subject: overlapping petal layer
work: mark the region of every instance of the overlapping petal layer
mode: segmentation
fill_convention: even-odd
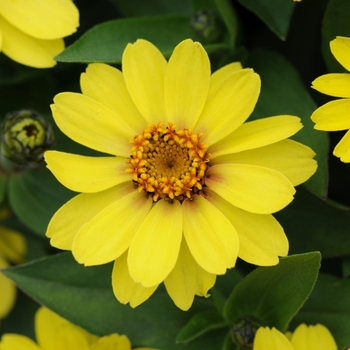
[[[312,87],[321,93],[336,97],[350,98],[350,74],[327,74],[322,76],[321,76],[316,79],[312,82]]]
[[[208,56],[204,49],[200,43],[194,43],[189,39],[180,43],[175,49],[168,63],[165,79],[165,104],[167,115],[167,120],[175,124],[179,129],[188,128],[192,129],[202,110],[206,100],[208,92],[210,79],[210,64]]]
[[[22,335],[14,334],[4,334],[1,339],[1,350],[12,350],[14,349],[19,350],[42,350],[34,341],[27,337]]]
[[[233,205],[249,212],[260,214],[268,214],[273,213],[282,209],[292,201],[295,190],[290,181],[283,175],[279,172],[268,168],[254,165],[240,164],[218,164],[209,168],[207,172],[206,182],[207,186],[226,200]]]
[[[350,38],[346,37],[337,36],[336,39],[331,41],[330,44],[331,51],[334,56],[339,63],[346,69],[350,72]]]
[[[286,336],[273,327],[272,329],[260,327],[256,333],[255,336],[253,350],[295,350],[289,341]]]

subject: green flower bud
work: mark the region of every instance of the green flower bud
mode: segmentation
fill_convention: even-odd
[[[44,152],[52,146],[54,139],[53,131],[51,125],[39,114],[32,110],[19,110],[19,111],[8,113],[5,117],[1,130],[0,148],[2,156],[9,160],[17,166],[26,167],[35,167],[42,161]]]
[[[201,40],[206,43],[211,43],[217,41],[221,36],[223,32],[224,27],[222,22],[218,15],[212,11],[208,11],[202,10],[195,13],[192,17],[190,24],[191,27],[194,31],[196,35]]]
[[[241,319],[237,321],[231,325],[231,331],[232,339],[239,349],[252,349],[255,335],[256,332],[261,325],[260,321],[254,317],[246,317],[248,318]]]

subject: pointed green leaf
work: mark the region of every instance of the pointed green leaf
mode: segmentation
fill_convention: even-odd
[[[252,52],[248,61],[250,66],[252,67],[260,74],[262,83],[261,93],[258,102],[250,120],[276,115],[288,114],[300,117],[304,127],[292,138],[312,148],[316,154],[315,158],[318,163],[318,168],[316,172],[305,184],[310,191],[321,197],[326,197],[327,193],[328,175],[328,166],[327,162],[328,152],[328,138],[326,133],[314,129],[314,124],[309,117],[317,107],[304,86],[296,69],[279,53],[262,49],[257,49]]]
[[[276,266],[268,267],[259,267],[243,279],[232,292],[226,304],[224,312],[225,316],[231,323],[249,317],[254,317],[260,320],[261,324],[266,326],[275,327],[283,331],[286,329],[291,319],[301,307],[311,292],[317,278],[318,272],[320,265],[320,255],[318,252],[290,256],[280,259],[280,263]]]

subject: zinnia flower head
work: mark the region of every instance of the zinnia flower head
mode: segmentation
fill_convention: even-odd
[[[109,349],[118,350],[131,350],[131,345],[130,341],[125,335],[113,334],[101,337],[96,336],[89,333],[46,308],[42,307],[36,312],[35,319],[35,331],[37,340],[37,344],[31,339],[25,336],[17,334],[4,334],[1,339],[0,344],[0,348],[4,350],[16,350],[20,349],[41,350],[50,350],[54,349],[71,350],[105,350]],[[150,348],[136,348],[133,350],[153,350]]]
[[[64,42],[62,38],[74,33],[79,25],[79,13],[72,0],[0,0],[0,34],[1,32],[0,47],[1,51],[8,57],[17,62],[31,67],[40,68],[46,68],[54,66],[56,62],[53,58],[61,52],[64,48]]]
[[[314,128],[318,130],[331,131],[350,130],[350,117],[349,113],[350,105],[350,73],[332,73],[320,76],[312,82],[312,87],[322,93],[340,98],[327,103],[315,110],[311,117],[315,124]],[[337,60],[346,70],[350,72],[350,38],[342,37],[338,37],[330,42],[331,52]],[[350,131],[348,131],[336,146],[333,152],[334,155],[340,158],[340,160],[346,163],[350,162]]]
[[[9,267],[11,263],[19,263],[23,262],[26,248],[24,237],[18,232],[4,226],[0,226],[0,269]],[[0,272],[0,319],[6,316],[12,308],[14,304],[16,295],[16,287],[13,282]],[[9,211],[2,207],[0,210],[0,220],[2,220],[9,216]]]
[[[263,327],[259,328],[255,336],[253,350],[337,350],[337,346],[333,337],[329,330],[324,326],[320,324],[307,326],[306,324],[300,324],[292,334],[285,335],[275,328]]]
[[[56,96],[52,108],[54,119],[61,130],[72,139],[86,146],[109,155],[100,157],[89,157],[54,151],[45,152],[45,157],[48,167],[62,184],[74,191],[82,192],[58,210],[50,222],[47,232],[53,246],[72,251],[76,260],[88,266],[103,264],[114,261],[112,284],[117,299],[134,307],[148,299],[162,281],[176,305],[185,310],[191,306],[194,295],[208,296],[208,290],[214,285],[216,276],[235,266],[237,256],[251,263],[259,265],[276,265],[279,257],[288,254],[288,241],[282,228],[271,214],[283,208],[292,201],[295,191],[294,186],[303,182],[315,172],[314,152],[306,146],[286,138],[297,132],[302,126],[299,118],[291,116],[276,116],[243,124],[253,110],[260,91],[260,78],[252,69],[243,69],[237,62],[226,66],[211,75],[209,59],[201,44],[188,39],[177,45],[168,63],[159,50],[148,41],[140,40],[126,47],[122,58],[123,72],[104,64],[90,64],[81,77],[82,93],[61,93]]]

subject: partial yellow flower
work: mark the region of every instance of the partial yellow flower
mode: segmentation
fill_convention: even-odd
[[[320,324],[307,326],[306,324],[300,324],[291,335],[286,336],[275,328],[270,329],[269,327],[260,327],[255,336],[253,350],[337,350],[337,346],[333,337],[328,329],[324,326]]]
[[[11,263],[14,264],[23,262],[26,248],[24,237],[19,233],[4,226],[0,226],[0,270],[9,267]],[[5,317],[11,310],[14,304],[16,296],[16,287],[13,282],[0,272],[0,319]],[[9,216],[9,212],[5,209],[1,207],[0,212],[0,220],[2,220]]]
[[[101,337],[96,336],[89,333],[44,307],[40,307],[35,316],[35,330],[37,343],[25,336],[17,334],[4,334],[1,339],[0,344],[1,350],[17,350],[21,349],[34,350],[51,350],[55,349],[74,350],[131,350],[131,345],[130,341],[125,335],[113,334]],[[153,350],[150,348],[136,348],[133,350]]]
[[[89,157],[54,151],[45,152],[45,157],[48,167],[62,184],[74,191],[82,192],[59,209],[50,222],[47,232],[53,246],[71,251],[78,262],[88,266],[104,264],[113,261],[112,286],[117,299],[134,307],[148,299],[162,282],[176,305],[185,311],[190,307],[195,295],[208,296],[208,290],[214,285],[216,276],[235,266],[237,256],[252,264],[268,266],[278,264],[278,257],[288,254],[288,241],[282,228],[271,214],[282,209],[292,201],[296,185],[306,181],[316,170],[313,151],[300,143],[286,139],[297,132],[302,126],[299,118],[291,116],[276,116],[243,124],[254,108],[260,91],[260,78],[252,69],[244,69],[237,63],[227,65],[211,75],[209,59],[201,44],[188,39],[177,45],[168,63],[159,50],[148,41],[140,40],[126,47],[122,60],[123,72],[104,64],[90,64],[81,77],[82,94],[66,92],[57,95],[52,106],[53,116],[60,129],[73,140],[108,155],[100,157]]]
[[[71,0],[0,0],[0,49],[6,56],[19,63],[36,68],[46,68],[54,66],[56,62],[53,58],[60,53],[64,48],[64,43],[63,38],[74,33],[79,25],[79,11]]]
[[[350,129],[350,73],[332,73],[320,76],[312,82],[312,87],[322,93],[339,98],[339,99],[329,102],[315,110],[311,117],[315,124],[314,128],[318,130],[331,131],[347,130]],[[337,36],[334,40],[330,42],[330,46],[332,53],[337,60],[344,68],[350,72],[350,38]],[[350,162],[350,131],[348,131],[334,149],[333,154],[341,159],[340,160],[346,163]]]

